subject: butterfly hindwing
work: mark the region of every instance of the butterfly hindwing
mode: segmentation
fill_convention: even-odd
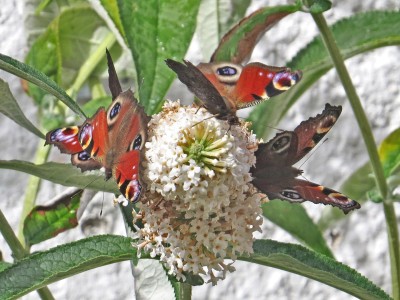
[[[118,185],[122,195],[127,199],[134,203],[138,200],[142,189],[142,185],[139,180],[140,162],[140,150],[133,150],[128,152],[127,152],[120,157],[119,162],[115,167],[114,173]]]
[[[46,140],[45,145],[50,144],[54,145],[59,149],[61,153],[72,154],[79,153],[77,152],[83,151],[82,147],[79,142],[78,135],[80,127],[78,126],[71,126],[69,127],[59,128],[51,131],[46,134]]]
[[[71,126],[69,127],[59,128],[51,131],[46,134],[46,140],[45,145],[52,144],[59,148],[61,153],[71,154],[71,163],[79,168],[83,171],[99,169],[101,168],[101,164],[91,158],[89,154],[84,150],[79,142],[78,136],[80,131],[80,126]]]

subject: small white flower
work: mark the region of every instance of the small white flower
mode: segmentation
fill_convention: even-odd
[[[262,221],[259,195],[251,184],[250,168],[255,162],[254,152],[257,148],[257,141],[254,135],[248,132],[245,123],[241,126],[231,126],[225,121],[214,118],[205,110],[192,107],[181,107],[179,102],[167,102],[162,112],[154,116],[149,124],[148,140],[146,144],[144,176],[146,182],[147,190],[142,197],[140,217],[144,226],[139,233],[138,249],[149,252],[151,256],[158,255],[171,274],[185,281],[184,271],[204,275],[214,284],[219,280],[225,278],[227,272],[231,272],[235,269],[223,260],[227,258],[235,260],[237,256],[252,252],[253,232],[260,230]]]

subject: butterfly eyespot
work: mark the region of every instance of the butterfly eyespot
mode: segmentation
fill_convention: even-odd
[[[235,68],[230,66],[225,66],[217,69],[217,74],[221,76],[233,76],[237,74],[238,72],[239,71]]]
[[[142,144],[143,140],[142,135],[139,133],[130,145],[128,151],[135,150],[140,150],[142,148]]]
[[[79,152],[77,156],[79,161],[86,161],[90,159],[91,158],[89,154],[85,151],[80,151],[82,152]]]
[[[119,118],[117,118],[121,111],[123,102],[123,98],[116,98],[113,102],[111,106],[108,108],[107,113],[107,124],[110,130],[111,128],[118,119]]]
[[[220,82],[227,84],[236,84],[241,74],[242,70],[242,66],[240,65],[229,63],[219,63],[221,64],[212,65],[211,68],[212,71]],[[209,64],[205,64],[203,65],[207,65]]]
[[[277,153],[280,153],[284,151],[288,148],[290,147],[291,141],[291,135],[289,134],[284,134],[280,136],[272,143],[271,148],[271,150]]]
[[[118,114],[121,108],[121,103],[119,102],[117,102],[110,108],[109,113],[109,119],[111,120],[115,118]]]
[[[300,194],[293,190],[283,190],[281,193],[282,196],[288,200],[294,202],[303,202],[304,200],[300,195]]]

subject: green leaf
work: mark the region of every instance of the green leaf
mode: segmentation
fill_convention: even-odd
[[[320,37],[317,37],[302,50],[297,55],[288,65],[292,68],[302,70],[304,75],[301,81],[293,88],[281,95],[277,96],[272,100],[268,101],[256,106],[249,118],[253,123],[253,129],[259,137],[266,137],[271,129],[264,125],[275,126],[288,110],[303,93],[323,75],[333,67],[330,57],[325,49]],[[341,20],[331,27],[335,38],[343,56],[346,59],[361,53],[377,48],[387,46],[400,44],[400,31],[396,29],[400,27],[400,12],[371,11],[371,12],[356,14],[349,18]]]
[[[83,189],[92,189],[98,191],[104,191],[119,194],[118,186],[115,181],[111,179],[105,182],[103,173],[99,171],[86,172],[82,173],[78,168],[70,164],[65,164],[50,162],[38,165],[26,161],[12,160],[7,161],[3,160],[0,160],[0,168],[14,170],[26,173],[61,185],[77,187]]]
[[[77,92],[90,75],[96,70],[104,71],[106,67],[105,54],[105,49],[113,46],[115,39],[104,22],[90,6],[86,5],[76,5],[62,10],[59,16],[55,18],[48,28],[35,42],[32,46],[26,58],[26,63],[40,70],[57,82],[61,86],[66,89],[72,87],[73,92]],[[28,90],[37,103],[41,103],[44,94],[33,87]],[[96,69],[96,65],[100,64],[104,67],[100,69]]]
[[[241,63],[247,60],[251,55],[253,49],[261,36],[274,25],[283,18],[289,14],[293,13],[300,10],[300,5],[287,5],[285,6],[266,7],[255,12],[242,20],[223,37],[218,47],[212,56],[211,61],[215,62],[222,61],[228,61],[236,63]]]
[[[73,99],[70,98],[63,89],[58,86],[54,81],[41,72],[25,64],[5,55],[0,54],[0,68],[7,72],[11,73],[32,83],[38,86],[42,89],[53,95],[64,103],[73,111],[82,116],[86,118],[83,112]]]
[[[365,201],[366,197],[366,193],[375,187],[375,181],[373,175],[372,169],[370,163],[366,163],[361,167],[354,172],[343,184],[340,189],[343,193],[351,198],[361,202]]]
[[[11,263],[7,263],[7,262],[0,261],[0,272],[1,272],[12,265]]]
[[[100,0],[100,2],[112,20],[119,32],[120,32],[121,36],[125,37],[125,35],[120,16],[118,8],[118,1],[116,0]]]
[[[135,64],[139,89],[139,99],[142,105],[146,108],[146,112],[150,115],[160,110],[166,93],[173,80],[175,75],[166,65],[164,60],[168,58],[178,59],[179,60],[183,58],[187,50],[193,35],[196,23],[196,18],[200,0],[150,0],[146,1],[124,0],[120,0],[118,3],[120,15],[129,48],[131,49],[133,58]]]
[[[56,236],[60,233],[77,226],[78,224],[77,213],[80,203],[81,194],[82,190],[77,191],[73,191],[73,194],[66,194],[52,204],[44,206],[35,206],[33,209],[24,220],[23,232],[27,246],[39,243]]]
[[[196,33],[198,34],[200,47],[204,57],[206,60],[210,58],[212,54],[217,47],[222,37],[234,23],[236,23],[243,18],[250,3],[250,0],[203,0],[201,2],[199,12],[197,18],[197,26]]]
[[[302,206],[298,204],[294,204],[287,202],[275,200],[262,204],[263,214],[266,218],[286,231],[303,243],[315,251],[325,255],[329,257],[334,258],[333,254],[327,245],[322,233],[316,224],[312,220]]]
[[[0,272],[0,299],[18,298],[32,291],[62,279],[78,274],[87,270],[122,261],[136,259],[136,250],[132,245],[132,239],[120,236],[104,235],[92,237],[56,247],[46,251],[34,254],[14,264],[10,267]]]
[[[387,178],[395,172],[399,168],[400,164],[400,128],[388,135],[382,142],[378,150],[380,159],[384,170],[385,176]]]
[[[93,116],[97,111],[99,108],[100,107],[105,107],[105,108],[109,107],[112,102],[112,100],[110,96],[105,96],[107,97],[103,97],[95,99],[94,99],[86,103],[82,106],[82,110],[89,116]]]
[[[0,78],[0,112],[2,113],[15,122],[40,138],[44,139],[44,134],[32,124],[29,120],[24,114],[17,102],[13,96],[9,88],[9,85]]]
[[[309,250],[301,246],[268,240],[256,240],[253,245],[254,253],[247,257],[239,257],[239,260],[247,261],[284,270],[313,279],[343,291],[358,298],[366,300],[374,300],[391,299],[388,295],[373,283],[353,269],[343,264],[325,256]]]

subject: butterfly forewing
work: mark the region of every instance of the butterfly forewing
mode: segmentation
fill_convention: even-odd
[[[300,123],[300,125],[295,128],[294,132],[298,137],[297,152],[295,158],[295,163],[301,159],[315,147],[318,142],[322,140],[325,135],[326,135],[336,122],[340,115],[342,110],[342,106],[331,106],[330,104],[326,104],[325,108],[322,113],[317,115],[316,117],[312,117],[307,120]]]
[[[113,100],[119,96],[122,92],[121,84],[120,84],[114,65],[110,54],[108,50],[109,49],[106,49],[106,53],[108,66],[109,82],[109,88],[112,95]]]
[[[213,114],[217,115],[221,117],[221,119],[226,119],[226,116],[231,114],[230,110],[227,106],[224,99],[219,92],[209,80],[205,76],[198,68],[188,61],[184,61],[185,64],[170,59],[166,59],[166,63],[177,75],[180,81],[186,85],[190,91],[194,93],[204,104],[208,111]]]
[[[104,162],[104,158],[105,154],[108,150],[108,134],[107,117],[105,109],[101,107],[92,118],[87,119],[81,127],[79,134],[79,141],[85,151],[93,158],[95,158],[102,163]]]

